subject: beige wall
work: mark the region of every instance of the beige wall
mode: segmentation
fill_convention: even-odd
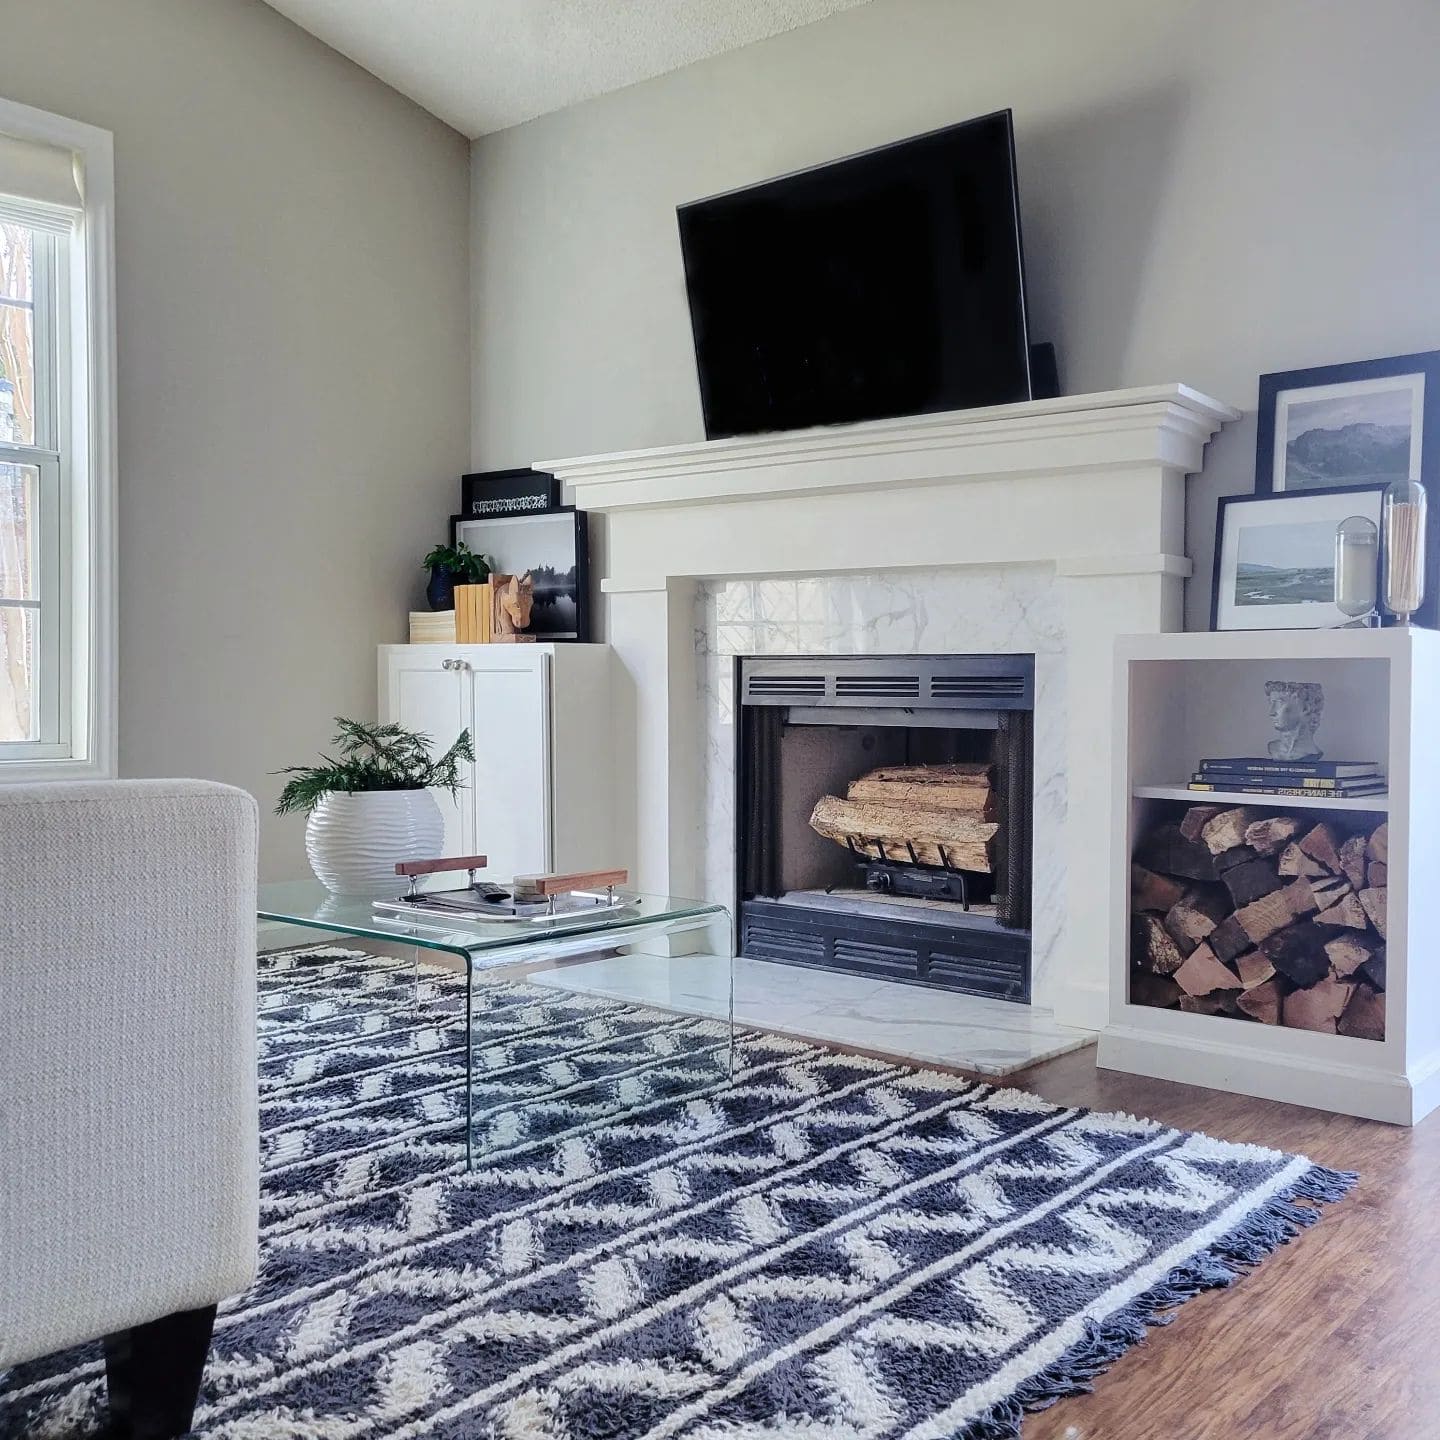
[[[1179,379],[1253,411],[1259,373],[1440,346],[1440,3],[1418,0],[878,0],[840,16],[478,141],[473,150],[474,459],[492,465],[703,438],[674,214],[679,203],[1006,106],[1014,107],[1034,333],[1058,342],[1065,385],[1073,393]],[[1249,489],[1253,474],[1253,414],[1214,444],[1203,480],[1192,484],[1188,532],[1200,579],[1188,587],[1190,624],[1205,627],[1216,494]]]
[[[208,776],[251,789],[268,812],[279,783],[266,772],[308,759],[329,737],[333,714],[375,715],[375,644],[403,638],[405,610],[421,596],[420,556],[443,532],[466,456],[469,404],[467,315],[467,146],[462,138],[255,0],[0,0],[0,95],[113,130],[117,186],[119,469],[120,762],[122,774]],[[268,877],[305,874],[300,821],[266,821],[261,864]]]

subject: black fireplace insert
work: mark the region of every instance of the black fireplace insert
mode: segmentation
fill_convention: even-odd
[[[752,958],[847,971],[1023,1002],[1030,1000],[1034,659],[1028,655],[745,658],[737,672],[736,853],[740,950]]]

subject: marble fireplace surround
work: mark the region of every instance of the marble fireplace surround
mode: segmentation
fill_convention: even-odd
[[[1115,636],[1182,629],[1185,476],[1200,470],[1206,441],[1237,411],[1179,384],[1080,397],[536,464],[562,479],[578,508],[608,515],[603,577],[608,637],[624,675],[616,768],[622,805],[620,843],[643,890],[733,900],[733,666],[739,653],[1033,653],[1036,657],[1034,1001],[1068,1024],[1096,1030],[1106,1022],[1108,958],[1125,937],[1113,935],[1105,888],[1113,788],[1108,768]]]

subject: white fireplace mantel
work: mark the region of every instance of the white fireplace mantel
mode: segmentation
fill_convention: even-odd
[[[1040,567],[1058,589],[1052,608],[1062,619],[1063,641],[1049,631],[1032,644],[1051,693],[1064,698],[1064,731],[1048,786],[1055,793],[1055,834],[1036,837],[1037,864],[1063,892],[1065,902],[1045,909],[1055,933],[1035,935],[1046,968],[1035,975],[1035,998],[1067,1022],[1097,1028],[1104,1022],[1110,933],[1106,863],[1112,788],[1106,773],[1115,636],[1181,629],[1182,584],[1191,569],[1184,545],[1184,476],[1200,470],[1206,441],[1238,412],[1181,384],[536,464],[561,479],[578,508],[607,514],[602,584],[607,600],[607,635],[624,670],[633,719],[616,763],[622,791],[634,796],[633,815],[620,817],[640,884],[659,893],[699,893],[702,873],[705,727],[697,656],[695,594],[702,581],[912,574],[1006,566]],[[957,615],[947,616],[946,647],[959,652],[993,649]],[[854,650],[871,641],[868,634],[835,647]]]

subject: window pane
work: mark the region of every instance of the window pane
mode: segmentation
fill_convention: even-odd
[[[0,600],[33,599],[38,597],[38,577],[35,564],[40,520],[38,504],[39,470],[34,466],[0,463]]]
[[[31,741],[37,739],[38,678],[36,665],[39,611],[0,603],[0,742]]]
[[[16,225],[0,224],[0,442],[33,444],[35,439],[35,374],[33,309],[29,303],[33,298],[34,233]]]
[[[0,298],[28,302],[33,300],[34,233],[27,228],[12,223],[0,223]]]

